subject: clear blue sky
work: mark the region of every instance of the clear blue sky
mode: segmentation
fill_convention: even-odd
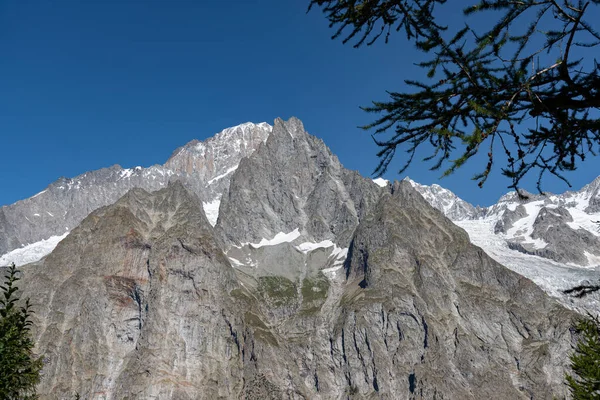
[[[229,126],[249,121],[271,123],[275,117],[298,116],[309,132],[323,139],[345,166],[368,176],[377,164],[376,149],[369,135],[356,127],[371,121],[373,117],[358,109],[372,100],[386,100],[386,90],[401,90],[404,79],[418,77],[419,70],[413,64],[419,54],[398,36],[391,44],[358,49],[329,39],[332,33],[319,9],[306,14],[307,0],[218,1],[188,0],[60,0],[48,1],[7,0],[0,2],[0,148],[3,162],[0,171],[0,206],[34,195],[60,176],[73,177],[87,171],[118,164],[127,167],[164,163],[174,149],[195,138],[203,139]],[[423,184],[440,183],[473,204],[489,205],[507,191],[508,180],[495,175],[481,191],[470,178],[483,164],[471,163],[451,177],[438,180],[441,171],[430,172],[427,165],[415,162],[406,174]],[[577,189],[600,174],[599,161],[595,158],[568,176]],[[549,178],[545,189],[562,193],[568,186]],[[385,178],[400,178],[393,170]],[[396,172],[402,163],[397,159]]]

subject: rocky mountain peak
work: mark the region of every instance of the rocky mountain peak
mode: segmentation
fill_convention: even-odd
[[[379,192],[378,186],[370,180],[358,176],[342,167],[338,160],[321,140],[307,133],[302,124],[296,117],[286,121],[276,119],[272,133],[264,145],[260,147],[251,156],[242,160],[239,167],[232,176],[228,193],[221,203],[222,210],[217,225],[232,243],[253,243],[272,238],[279,233],[288,233],[298,229],[306,239],[315,241],[330,240],[340,243],[347,243],[354,228],[358,223],[358,216],[362,209],[370,206]]]
[[[33,253],[45,255],[46,243],[54,243],[78,224],[93,210],[113,203],[132,188],[142,188],[148,191],[154,191],[166,187],[171,180],[183,180],[187,188],[201,198],[211,223],[216,223],[221,195],[229,188],[229,179],[243,157],[249,156],[266,140],[272,130],[271,126],[265,123],[256,124],[247,123],[226,129],[212,137],[203,141],[194,140],[174,152],[164,165],[156,165],[146,168],[141,167],[123,168],[118,165],[85,173],[73,178],[60,178],[35,196],[0,208],[0,262],[23,261],[29,262],[40,258],[37,256],[30,257],[20,254],[9,254],[13,250],[19,253],[20,248],[31,246],[45,251]]]
[[[476,218],[481,215],[482,210],[478,207],[475,207],[460,198],[450,191],[436,184],[433,184],[429,186],[420,184],[407,177],[404,179],[417,190],[433,207],[438,209],[444,213],[449,218],[453,220],[460,220]]]

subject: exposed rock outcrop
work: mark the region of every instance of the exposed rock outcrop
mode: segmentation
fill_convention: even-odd
[[[331,240],[346,247],[361,216],[375,203],[380,191],[379,186],[355,172],[346,170],[320,139],[306,133],[300,120],[293,118],[286,122],[280,119],[276,120],[271,134],[264,145],[249,157],[242,160],[238,169],[232,177],[228,194],[223,198],[217,227],[224,235],[226,240],[236,244],[260,241],[264,238],[270,238],[281,232],[288,233],[298,228],[307,239],[322,240]]]

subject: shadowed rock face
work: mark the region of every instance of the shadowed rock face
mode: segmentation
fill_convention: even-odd
[[[480,399],[561,398],[567,395],[563,380],[572,339],[569,327],[574,314],[554,302],[533,283],[498,264],[469,242],[468,235],[426,202],[406,181],[381,190],[368,180],[343,169],[322,142],[306,134],[298,120],[276,121],[272,135],[234,174],[215,229],[207,222],[200,199],[178,183],[152,194],[136,188],[115,203],[91,213],[47,258],[24,268],[23,286],[36,304],[34,331],[38,352],[47,359],[39,389],[42,399],[69,398],[77,391],[83,398],[262,399]],[[302,252],[297,243],[234,247],[295,229],[301,230],[301,240],[330,241],[350,248],[343,268],[336,270],[325,247]],[[233,249],[240,254],[248,251],[256,264],[233,268],[225,252]]]

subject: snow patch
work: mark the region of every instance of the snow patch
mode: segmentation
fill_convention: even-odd
[[[600,225],[594,221],[600,221],[600,214],[598,213],[588,214],[578,207],[574,208],[569,208],[568,210],[574,220],[571,222],[567,222],[568,226],[575,230],[582,229],[586,230],[596,236],[600,236]]]
[[[53,236],[35,243],[26,245],[26,246],[14,250],[1,256],[0,259],[0,266],[5,266],[14,263],[19,266],[34,262],[39,260],[53,251],[60,241],[64,239],[68,234],[68,232],[60,236]]]
[[[389,182],[388,180],[381,178],[375,178],[377,179],[373,179],[373,182],[377,184],[377,185],[381,187],[385,187],[388,186]]]
[[[216,224],[218,218],[220,205],[220,197],[211,202],[207,202],[203,203],[203,208],[205,212],[207,218],[210,224],[214,227]]]
[[[291,242],[295,240],[300,237],[300,233],[298,227],[290,233],[285,233],[281,232],[277,234],[271,239],[266,239],[264,238],[257,244],[250,243],[250,246],[257,248],[265,246],[271,246],[287,242]]]
[[[588,260],[588,266],[595,267],[600,265],[600,256],[593,254],[590,253],[586,251],[584,253]]]
[[[207,182],[207,185],[209,185],[215,182],[216,181],[221,179],[234,172],[238,167],[238,165],[235,166],[230,168],[224,172],[224,173],[213,178]]]
[[[245,266],[245,264],[236,259],[232,257],[228,257],[229,259],[234,265],[239,266]]]
[[[533,231],[533,225],[539,213],[540,208],[544,206],[544,201],[535,201],[523,205],[526,210],[527,216],[515,222],[511,228],[507,231],[506,236],[510,238],[514,238],[518,236],[522,236],[529,237]]]
[[[120,175],[119,179],[123,179],[131,177],[134,171],[131,169],[122,169],[124,170],[120,171]]]
[[[321,270],[322,273],[327,274],[331,274],[335,275],[338,270],[342,269],[343,265],[337,265],[335,266]]]
[[[298,250],[306,254],[314,250],[321,248],[328,248],[333,247],[332,251],[330,256],[336,259],[336,263],[340,260],[344,261],[347,256],[348,248],[339,248],[336,244],[329,240],[325,240],[317,243],[313,242],[306,242],[302,243],[294,247]]]
[[[328,248],[336,245],[332,241],[328,240],[325,240],[318,243],[310,242],[301,243],[300,245],[296,246],[297,247],[295,248],[304,253],[307,253],[316,249],[321,248]]]
[[[325,240],[317,243],[313,242],[304,242],[294,248],[306,254],[314,250],[321,248],[333,248],[329,257],[329,261],[332,266],[327,268],[322,269],[321,272],[327,275],[330,274],[331,278],[335,277],[337,271],[341,269],[347,257],[348,248],[339,248],[336,244],[329,240]]]

